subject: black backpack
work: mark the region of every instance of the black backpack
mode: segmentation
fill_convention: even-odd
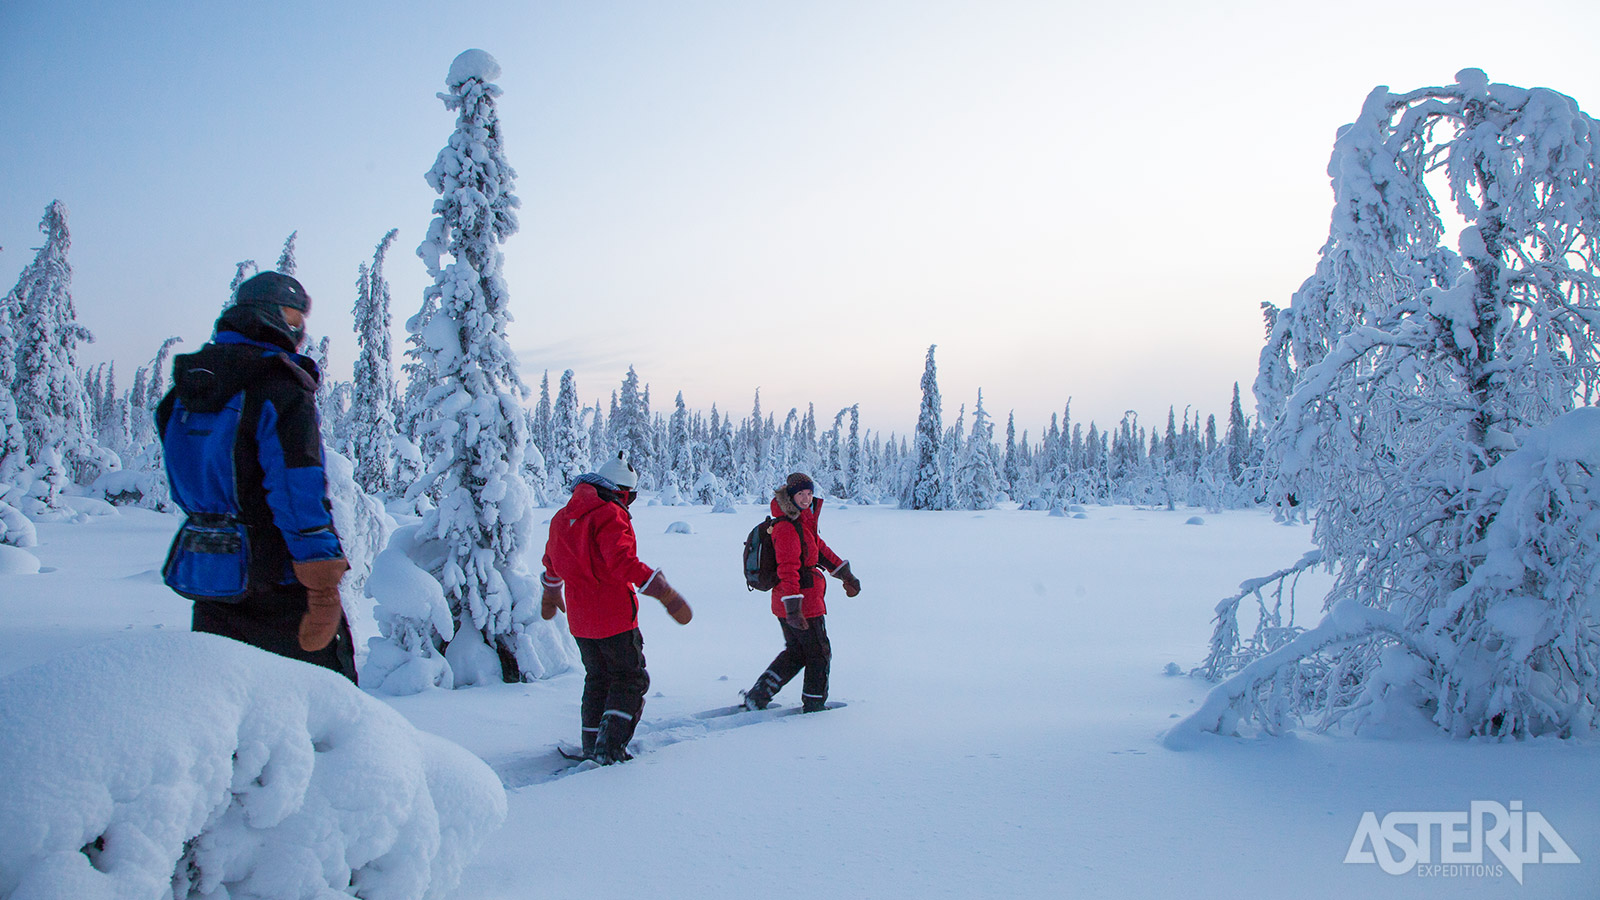
[[[778,586],[777,562],[770,532],[774,524],[782,520],[769,516],[751,530],[745,540],[743,552],[743,565],[747,591],[769,591]],[[788,519],[795,528],[803,545],[804,537],[803,529],[798,519]]]

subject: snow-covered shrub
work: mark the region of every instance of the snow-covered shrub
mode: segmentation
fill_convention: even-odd
[[[355,463],[340,453],[329,450],[324,453],[324,465],[333,518],[350,570],[340,584],[341,599],[356,648],[362,647],[379,632],[365,600],[365,586],[373,568],[374,561],[387,544],[396,524],[380,500],[363,491],[355,481]]]
[[[0,679],[0,779],[0,896],[78,900],[146,898],[361,897],[376,900],[446,897],[480,844],[506,818],[506,797],[498,779],[482,761],[448,741],[416,730],[397,713],[329,670],[296,662],[218,636],[181,632],[120,640],[83,648]]]
[[[33,522],[16,507],[9,504],[5,498],[6,494],[0,493],[0,544],[21,548],[37,546],[37,533]],[[4,486],[0,484],[0,491],[4,491]]]
[[[364,587],[365,594],[377,602],[374,613],[381,636],[369,638],[366,664],[361,673],[362,683],[369,689],[396,695],[416,693],[434,687],[453,688],[455,678],[441,650],[455,631],[448,603],[438,580],[428,573],[443,552],[436,541],[421,540],[419,525],[414,523],[395,530],[384,550],[377,556]]]

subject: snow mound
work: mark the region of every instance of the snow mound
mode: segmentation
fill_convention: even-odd
[[[1205,524],[1204,518],[1200,516],[1191,516],[1185,521],[1184,525],[1200,526]]]
[[[454,890],[464,866],[506,816],[506,794],[491,769],[449,741],[423,733],[340,676],[220,637],[183,633],[144,636],[86,647],[0,679],[0,756],[0,896],[85,900],[143,897],[291,897],[440,898]]]
[[[458,55],[451,64],[447,78],[447,86],[453,89],[472,79],[476,79],[482,82],[492,82],[500,76],[501,68],[497,61],[491,54],[479,49],[469,49]]]
[[[40,562],[32,553],[17,547],[0,544],[0,575],[37,574],[40,569]]]
[[[672,534],[693,534],[694,530],[688,522],[680,521],[675,521],[667,526],[665,533]]]
[[[115,507],[105,500],[90,496],[75,496],[69,495],[62,497],[66,504],[76,512],[92,517],[101,517],[114,516],[119,514]]]

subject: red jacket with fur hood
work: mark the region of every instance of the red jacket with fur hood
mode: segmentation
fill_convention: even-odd
[[[815,570],[819,567],[830,573],[842,563],[842,559],[827,546],[818,533],[818,518],[824,500],[815,498],[810,508],[800,509],[785,490],[779,488],[770,504],[772,516],[781,520],[773,524],[771,532],[779,582],[772,592],[771,608],[775,616],[784,617],[786,612],[781,598],[798,594],[803,596],[802,615],[808,618],[826,614],[825,578]],[[798,531],[785,519],[797,521],[801,527]]]
[[[568,503],[551,518],[549,538],[543,558],[547,580],[553,578],[563,581],[569,627],[574,637],[600,639],[629,631],[638,626],[636,588],[646,585],[656,571],[638,560],[636,538],[627,509],[620,502],[604,497],[594,484],[577,484]]]

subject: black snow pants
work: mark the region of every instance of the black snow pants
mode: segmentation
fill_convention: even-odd
[[[605,638],[576,638],[586,672],[581,707],[584,750],[592,750],[604,720],[611,719],[607,727],[618,749],[626,748],[636,728],[650,682],[642,649],[642,635],[638,628]]]
[[[192,631],[214,634],[230,638],[278,655],[330,669],[357,683],[353,642],[347,621],[342,620],[332,642],[320,651],[308,652],[299,647],[298,636],[300,622],[308,607],[305,587],[299,584],[288,584],[252,591],[236,603],[198,601],[194,603],[191,624]]]
[[[827,697],[831,656],[831,646],[826,631],[824,615],[806,618],[808,629],[798,630],[790,626],[785,619],[778,619],[785,641],[785,647],[774,659],[748,694],[763,704],[768,701],[803,669],[805,673],[802,685],[802,707],[807,711],[822,709]]]

